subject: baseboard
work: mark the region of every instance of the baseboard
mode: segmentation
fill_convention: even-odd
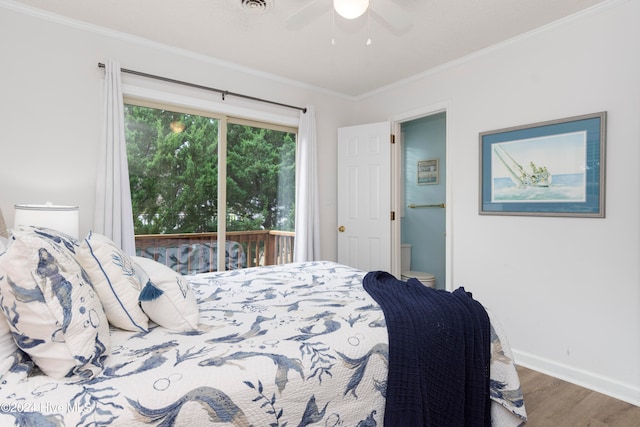
[[[513,354],[516,364],[557,378],[595,391],[640,407],[640,387],[582,370],[528,353],[512,349]]]

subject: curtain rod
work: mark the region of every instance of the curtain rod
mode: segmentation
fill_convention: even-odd
[[[182,85],[214,92],[222,94],[222,101],[228,95],[251,100],[270,104],[293,109],[296,109],[306,113],[307,109],[305,107],[301,107],[290,105],[268,100],[246,95],[209,87],[201,85],[163,77],[129,69],[121,68],[120,71],[124,73],[131,74],[153,79],[167,82]],[[105,68],[105,63],[98,63],[98,68]]]

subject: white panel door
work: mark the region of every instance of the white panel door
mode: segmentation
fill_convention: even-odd
[[[391,165],[390,122],[382,122],[338,129],[338,262],[366,271],[382,270],[391,271]]]

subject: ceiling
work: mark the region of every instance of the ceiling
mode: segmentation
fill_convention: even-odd
[[[115,30],[289,79],[351,97],[356,97],[439,66],[589,8],[606,0],[371,0],[370,10],[356,20],[347,20],[333,13],[331,0],[29,0],[15,0],[20,3],[78,20]],[[394,27],[385,20],[382,11],[396,13],[393,20],[407,25]],[[265,3],[266,8],[254,10],[242,1]]]

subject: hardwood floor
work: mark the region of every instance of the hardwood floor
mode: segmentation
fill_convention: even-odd
[[[525,425],[525,427],[625,427],[640,427],[640,407],[607,396],[520,366],[517,366],[529,421]]]

